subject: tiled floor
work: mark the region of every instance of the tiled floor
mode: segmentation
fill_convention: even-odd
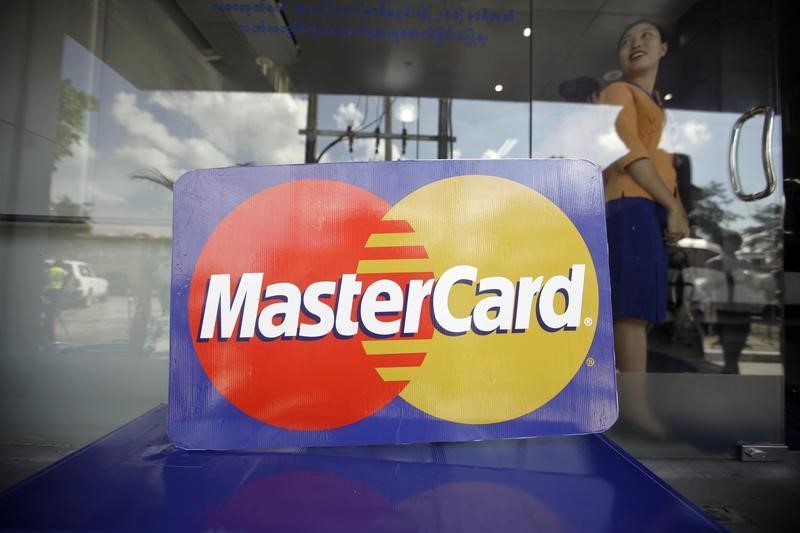
[[[723,525],[735,533],[768,532],[800,532],[800,452],[791,452],[786,462],[742,462],[730,459],[641,459],[642,463],[684,495],[703,508]]]

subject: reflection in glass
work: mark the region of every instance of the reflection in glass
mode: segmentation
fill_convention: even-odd
[[[634,8],[619,12],[597,2],[564,9],[551,3],[512,2],[497,11],[498,21],[474,19],[470,43],[429,37],[315,35],[311,30],[275,39],[244,29],[206,2],[13,1],[3,4],[10,16],[0,18],[11,45],[5,58],[0,128],[1,193],[0,264],[4,305],[0,311],[0,359],[4,408],[0,425],[5,440],[39,440],[82,444],[166,398],[167,353],[169,323],[167,282],[171,259],[171,184],[190,168],[305,162],[310,101],[320,99],[315,115],[320,129],[379,128],[385,133],[384,101],[395,99],[390,121],[393,134],[453,135],[455,142],[417,141],[392,141],[390,158],[527,157],[526,140],[532,144],[532,156],[587,158],[605,169],[629,151],[614,127],[620,106],[590,103],[615,76],[615,29],[636,18]],[[679,190],[692,222],[692,234],[670,248],[667,322],[648,331],[650,371],[719,373],[726,366],[718,314],[728,287],[724,272],[706,264],[722,252],[721,235],[733,231],[743,238],[734,258],[750,266],[734,274],[733,304],[748,311],[749,332],[738,356],[739,374],[782,374],[780,359],[781,222],[780,191],[763,203],[744,204],[732,198],[727,183],[727,140],[739,111],[768,101],[773,80],[770,3],[740,2],[728,9],[692,0],[661,4],[662,17],[681,37],[670,43],[674,63],[663,71],[664,88],[674,94],[659,148],[676,155]],[[746,190],[761,186],[760,126],[754,119],[743,130],[739,165]],[[368,137],[355,140],[353,154],[344,140],[327,151],[324,161],[384,159],[387,144]],[[302,25],[353,21],[342,11],[329,18],[294,4],[289,22]],[[442,30],[460,25],[452,15],[469,3],[451,2],[452,9],[428,12],[424,30],[440,15]],[[377,10],[370,21],[377,30],[417,29],[417,20],[378,19]],[[230,27],[232,40],[226,41],[203,22],[219,15]],[[773,393],[749,384],[746,388],[772,400]],[[732,399],[737,389],[707,394]],[[714,416],[712,409],[692,428],[700,428]],[[764,413],[783,419],[778,407]],[[318,140],[316,155],[331,140]],[[258,47],[258,58],[249,57],[250,47]],[[416,119],[403,111],[415,107]],[[701,393],[696,403],[709,405]]]

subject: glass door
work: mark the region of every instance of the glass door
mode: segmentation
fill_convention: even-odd
[[[77,0],[70,3],[16,0],[4,3],[0,19],[11,53],[0,58],[6,96],[0,107],[0,293],[1,436],[5,442],[83,445],[166,399],[172,182],[188,168],[335,161],[426,158],[579,157],[607,168],[628,152],[615,127],[620,107],[600,101],[607,87],[622,78],[617,51],[620,35],[629,24],[646,17],[662,27],[669,46],[655,79],[667,113],[660,139],[691,222],[691,234],[670,248],[663,304],[667,320],[648,329],[647,372],[620,374],[622,418],[612,435],[634,453],[726,454],[740,441],[783,441],[780,293],[782,281],[780,135],[772,135],[774,193],[747,197],[765,190],[763,113],[743,122],[735,144],[738,195],[731,186],[730,160],[732,133],[742,113],[759,106],[776,107],[772,2],[704,0],[588,0],[426,1],[250,2]],[[781,131],[778,115],[769,131]]]
[[[649,158],[667,189],[679,196],[689,220],[689,234],[666,247],[666,259],[620,254],[621,268],[650,272],[653,261],[667,263],[663,283],[643,305],[664,309],[663,321],[646,319],[646,371],[619,373],[621,418],[611,435],[636,454],[726,455],[734,453],[739,442],[783,442],[783,366],[781,354],[782,314],[782,188],[780,118],[777,111],[773,4],[766,2],[686,1],[648,2],[646,8],[622,2],[583,2],[575,14],[543,2],[533,2],[533,52],[532,157],[584,157],[606,169],[607,217],[616,216],[616,205],[630,206],[649,194],[631,168],[638,158]],[[654,92],[642,85],[648,37],[658,40]],[[623,289],[628,294],[615,295],[615,323],[636,315],[631,303],[633,289]],[[546,44],[552,39],[566,39],[571,45],[552,53]],[[642,231],[642,224],[627,218],[627,230]],[[630,232],[614,238],[625,244],[633,241]],[[663,235],[655,234],[652,246],[661,246]]]

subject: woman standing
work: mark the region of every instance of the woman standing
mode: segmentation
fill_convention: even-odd
[[[666,243],[673,243],[688,235],[688,221],[677,193],[676,176],[672,155],[657,147],[666,121],[658,94],[654,90],[660,62],[668,51],[659,26],[644,20],[630,25],[623,33],[618,44],[618,60],[624,75],[624,81],[612,83],[600,95],[598,102],[622,107],[615,123],[616,132],[629,151],[604,170],[605,190],[616,358],[619,371],[646,371],[647,351],[646,325],[664,321],[667,301],[667,260]]]

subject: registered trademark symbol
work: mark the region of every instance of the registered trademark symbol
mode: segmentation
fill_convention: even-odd
[[[586,359],[586,362],[587,366],[592,367],[595,365],[595,361],[594,358],[590,357]]]
[[[593,322],[591,318],[589,317],[588,317],[584,319],[584,324],[587,326],[591,326]]]

